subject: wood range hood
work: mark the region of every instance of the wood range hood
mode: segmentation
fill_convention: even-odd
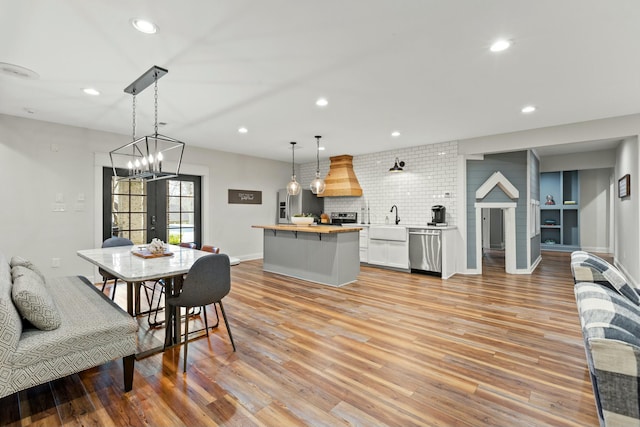
[[[353,156],[349,155],[342,155],[330,157],[330,168],[328,173],[324,179],[326,186],[325,191],[317,196],[319,197],[333,197],[348,196],[355,197],[362,196],[362,189],[354,172],[352,162]]]

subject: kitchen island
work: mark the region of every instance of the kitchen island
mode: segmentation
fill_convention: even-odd
[[[314,225],[303,226],[297,225],[255,225],[251,227],[264,229],[263,233],[264,239],[263,243],[264,255],[263,270],[284,275],[327,285],[339,287],[355,281],[360,271],[359,250],[359,232],[361,228],[352,228],[338,226]]]

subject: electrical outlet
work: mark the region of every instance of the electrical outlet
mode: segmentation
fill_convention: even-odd
[[[59,268],[61,265],[61,259],[59,258],[52,258],[51,261],[51,267],[54,268]]]

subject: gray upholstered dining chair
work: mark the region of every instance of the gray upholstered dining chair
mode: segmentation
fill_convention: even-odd
[[[127,238],[119,237],[110,237],[103,242],[101,247],[103,248],[123,246],[132,246],[133,242]],[[114,300],[116,291],[116,287],[118,278],[114,276],[110,273],[106,271],[99,267],[99,273],[103,278],[103,285],[101,291],[104,292],[106,285],[108,280],[114,280],[113,289],[111,299]]]
[[[145,291],[149,305],[149,309],[147,319],[149,326],[153,328],[161,325],[165,323],[164,319],[158,321],[158,313],[164,309],[161,306],[162,300],[165,293],[166,284],[164,279],[159,279],[149,286],[145,285]],[[178,246],[185,248],[192,249],[196,249],[196,244],[193,242],[181,242]],[[153,304],[156,299],[155,297],[157,288],[159,289],[157,302],[154,308]],[[151,290],[151,296],[148,295],[148,290]],[[192,313],[198,315],[200,311]],[[206,320],[206,311],[205,313],[205,322]],[[151,319],[153,314],[153,320]]]
[[[185,279],[181,290],[178,296],[167,297],[166,302],[177,310],[175,322],[180,320],[179,307],[186,307],[187,311],[194,307],[202,307],[205,311],[205,306],[213,304],[217,314],[217,305],[220,309],[235,353],[236,349],[226,315],[223,307],[222,300],[230,291],[231,284],[230,273],[230,262],[227,254],[211,254],[198,259],[191,267]],[[185,316],[185,324],[183,366],[183,371],[186,373],[188,345],[188,316]],[[208,336],[209,330],[205,315],[205,329]]]

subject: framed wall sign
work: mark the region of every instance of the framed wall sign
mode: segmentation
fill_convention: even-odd
[[[262,191],[244,190],[228,189],[228,204],[262,204]]]
[[[622,198],[630,196],[630,176],[628,173],[618,180],[618,195],[621,199]]]

